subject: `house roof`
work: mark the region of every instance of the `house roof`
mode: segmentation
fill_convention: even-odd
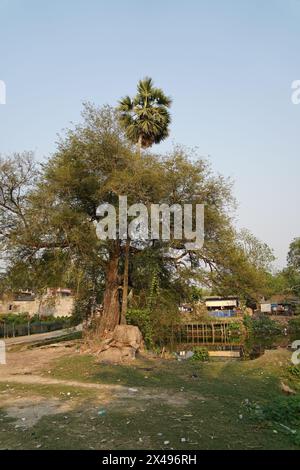
[[[262,304],[291,304],[300,303],[300,300],[296,297],[292,295],[288,294],[287,295],[277,294],[278,295],[274,295],[267,300],[259,302]]]

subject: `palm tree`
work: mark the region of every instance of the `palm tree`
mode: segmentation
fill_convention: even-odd
[[[169,127],[171,120],[170,114],[168,110],[172,102],[171,98],[166,96],[162,90],[153,86],[153,79],[147,77],[139,81],[137,88],[137,95],[132,99],[128,96],[121,99],[118,107],[120,124],[125,131],[128,139],[134,144],[138,144],[139,154],[141,155],[142,148],[148,148],[163,141],[169,134]],[[125,260],[123,284],[122,306],[121,313],[121,323],[126,323],[126,318],[128,299],[128,285],[130,242],[127,238],[125,248]]]
[[[138,145],[139,151],[141,154],[141,149],[150,147],[154,144],[158,144],[169,135],[169,125],[171,121],[170,115],[168,108],[171,106],[172,100],[164,94],[162,90],[153,86],[153,80],[148,77],[138,82],[137,95],[132,99],[128,96],[121,99],[118,107],[120,123],[124,130],[129,140],[133,143]]]

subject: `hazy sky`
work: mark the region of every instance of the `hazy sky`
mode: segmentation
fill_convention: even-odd
[[[234,179],[234,193],[238,201],[237,222],[239,226],[246,227],[273,247],[280,267],[284,264],[288,246],[293,237],[300,236],[299,208],[300,204],[300,105],[291,104],[291,85],[294,80],[300,80],[300,0],[294,0],[95,0],[0,0],[0,79],[7,83],[7,105],[0,105],[0,154],[33,149],[39,159],[47,156],[55,150],[56,134],[71,123],[80,120],[81,101],[88,100],[100,105],[106,103],[115,104],[120,96],[134,93],[137,80],[149,74],[161,88],[173,97],[171,138],[159,147],[163,151],[171,147],[174,141],[189,146],[197,146],[201,155],[209,156],[215,170]]]

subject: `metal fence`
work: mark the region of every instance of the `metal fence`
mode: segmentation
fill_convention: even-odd
[[[0,338],[8,338],[22,336],[45,333],[65,328],[69,326],[63,322],[46,322],[40,321],[21,323],[22,324],[0,321]]]

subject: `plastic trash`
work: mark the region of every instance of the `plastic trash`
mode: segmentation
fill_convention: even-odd
[[[185,360],[187,360],[194,356],[194,352],[192,351],[180,351],[178,355],[178,353],[175,353],[175,357],[176,357],[178,361]]]

